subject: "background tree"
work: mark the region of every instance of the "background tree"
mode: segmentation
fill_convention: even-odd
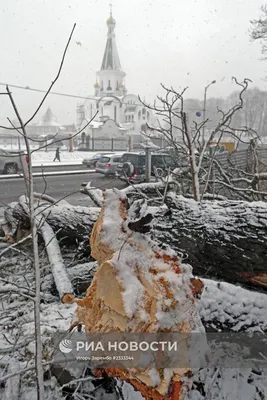
[[[256,88],[248,89],[244,95],[244,99],[243,106],[233,117],[233,126],[237,128],[241,127],[246,127],[257,132],[258,136],[266,136],[267,134],[266,128],[267,120],[266,103],[267,105],[267,92],[255,87]],[[236,102],[238,98],[239,92],[233,92],[228,98],[228,103],[229,107],[233,106]],[[227,100],[224,102],[227,103]]]
[[[248,88],[249,80],[247,79],[240,83],[234,78],[235,82],[240,89],[236,102],[229,108],[224,110],[217,107],[216,120],[214,126],[209,126],[210,120],[207,116],[206,121],[199,117],[198,113],[190,120],[186,111],[184,96],[185,96],[186,88],[180,94],[173,88],[162,87],[165,89],[165,97],[158,97],[160,104],[151,105],[142,103],[147,107],[155,112],[161,121],[163,121],[159,128],[147,125],[150,132],[157,132],[161,134],[167,142],[173,149],[173,153],[176,163],[180,166],[185,167],[185,173],[181,174],[181,170],[175,172],[180,183],[184,179],[190,182],[189,189],[196,201],[201,200],[207,191],[210,178],[212,174],[212,168],[216,150],[220,142],[229,141],[229,137],[242,142],[242,137],[253,133],[246,127],[239,127],[238,129],[232,125],[233,117],[243,108],[244,102],[244,95]]]
[[[263,60],[264,59],[266,59],[267,55],[267,6],[265,5],[261,7],[261,9],[262,15],[256,20],[252,20],[251,23],[251,32],[250,32],[252,40],[260,40],[262,47]]]

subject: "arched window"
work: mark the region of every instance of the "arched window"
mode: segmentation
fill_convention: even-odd
[[[151,120],[150,119],[150,115],[148,111],[147,113],[147,121]]]
[[[141,119],[141,111],[139,111],[138,114],[138,119]]]
[[[85,142],[86,135],[85,132],[82,132],[81,136],[82,144],[86,143]]]
[[[142,124],[141,127],[141,131],[146,132],[147,131],[147,127],[146,124]]]
[[[142,115],[144,116],[146,113],[146,111],[144,107],[142,110]]]

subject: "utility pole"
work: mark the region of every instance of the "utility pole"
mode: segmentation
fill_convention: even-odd
[[[203,114],[203,118],[202,135],[202,142],[203,146],[205,142],[205,128],[206,112],[206,107],[207,95],[207,91],[208,89],[211,85],[216,83],[216,80],[213,80],[212,82],[205,87],[204,93],[204,97]]]
[[[73,152],[73,138],[72,134],[69,134],[69,152]]]
[[[151,149],[148,147],[146,147],[145,152],[146,155],[145,160],[145,178],[146,182],[150,182],[151,172]]]

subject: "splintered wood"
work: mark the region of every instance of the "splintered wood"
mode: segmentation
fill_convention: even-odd
[[[191,266],[180,263],[174,251],[169,248],[162,250],[156,242],[140,232],[132,231],[129,227],[133,221],[133,207],[127,210],[127,200],[121,192],[115,189],[105,190],[103,205],[98,219],[93,229],[90,240],[92,255],[97,261],[99,265],[85,298],[75,300],[78,306],[77,311],[77,320],[84,325],[87,332],[180,332],[205,331],[198,315],[195,298],[200,296],[203,286],[201,281],[193,278]],[[190,373],[189,368],[170,368],[157,371],[158,378],[156,383],[151,370],[111,368],[94,372],[99,375],[103,373],[125,380],[134,386],[146,399],[167,400],[182,400],[189,386],[185,382]],[[144,206],[141,213],[135,205],[136,219],[144,217]]]

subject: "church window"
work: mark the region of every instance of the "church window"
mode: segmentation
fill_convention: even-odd
[[[141,125],[141,130],[144,132],[146,132],[147,128],[146,124],[142,124],[144,125]]]
[[[111,82],[112,81],[108,80],[108,85],[107,90],[112,90],[111,86]]]
[[[86,143],[85,142],[86,135],[85,132],[82,132],[81,138],[82,140],[82,144]]]
[[[141,117],[141,111],[139,111],[138,114],[138,119],[142,118]]]
[[[147,119],[149,122],[150,119],[150,115],[148,111],[147,113]]]

